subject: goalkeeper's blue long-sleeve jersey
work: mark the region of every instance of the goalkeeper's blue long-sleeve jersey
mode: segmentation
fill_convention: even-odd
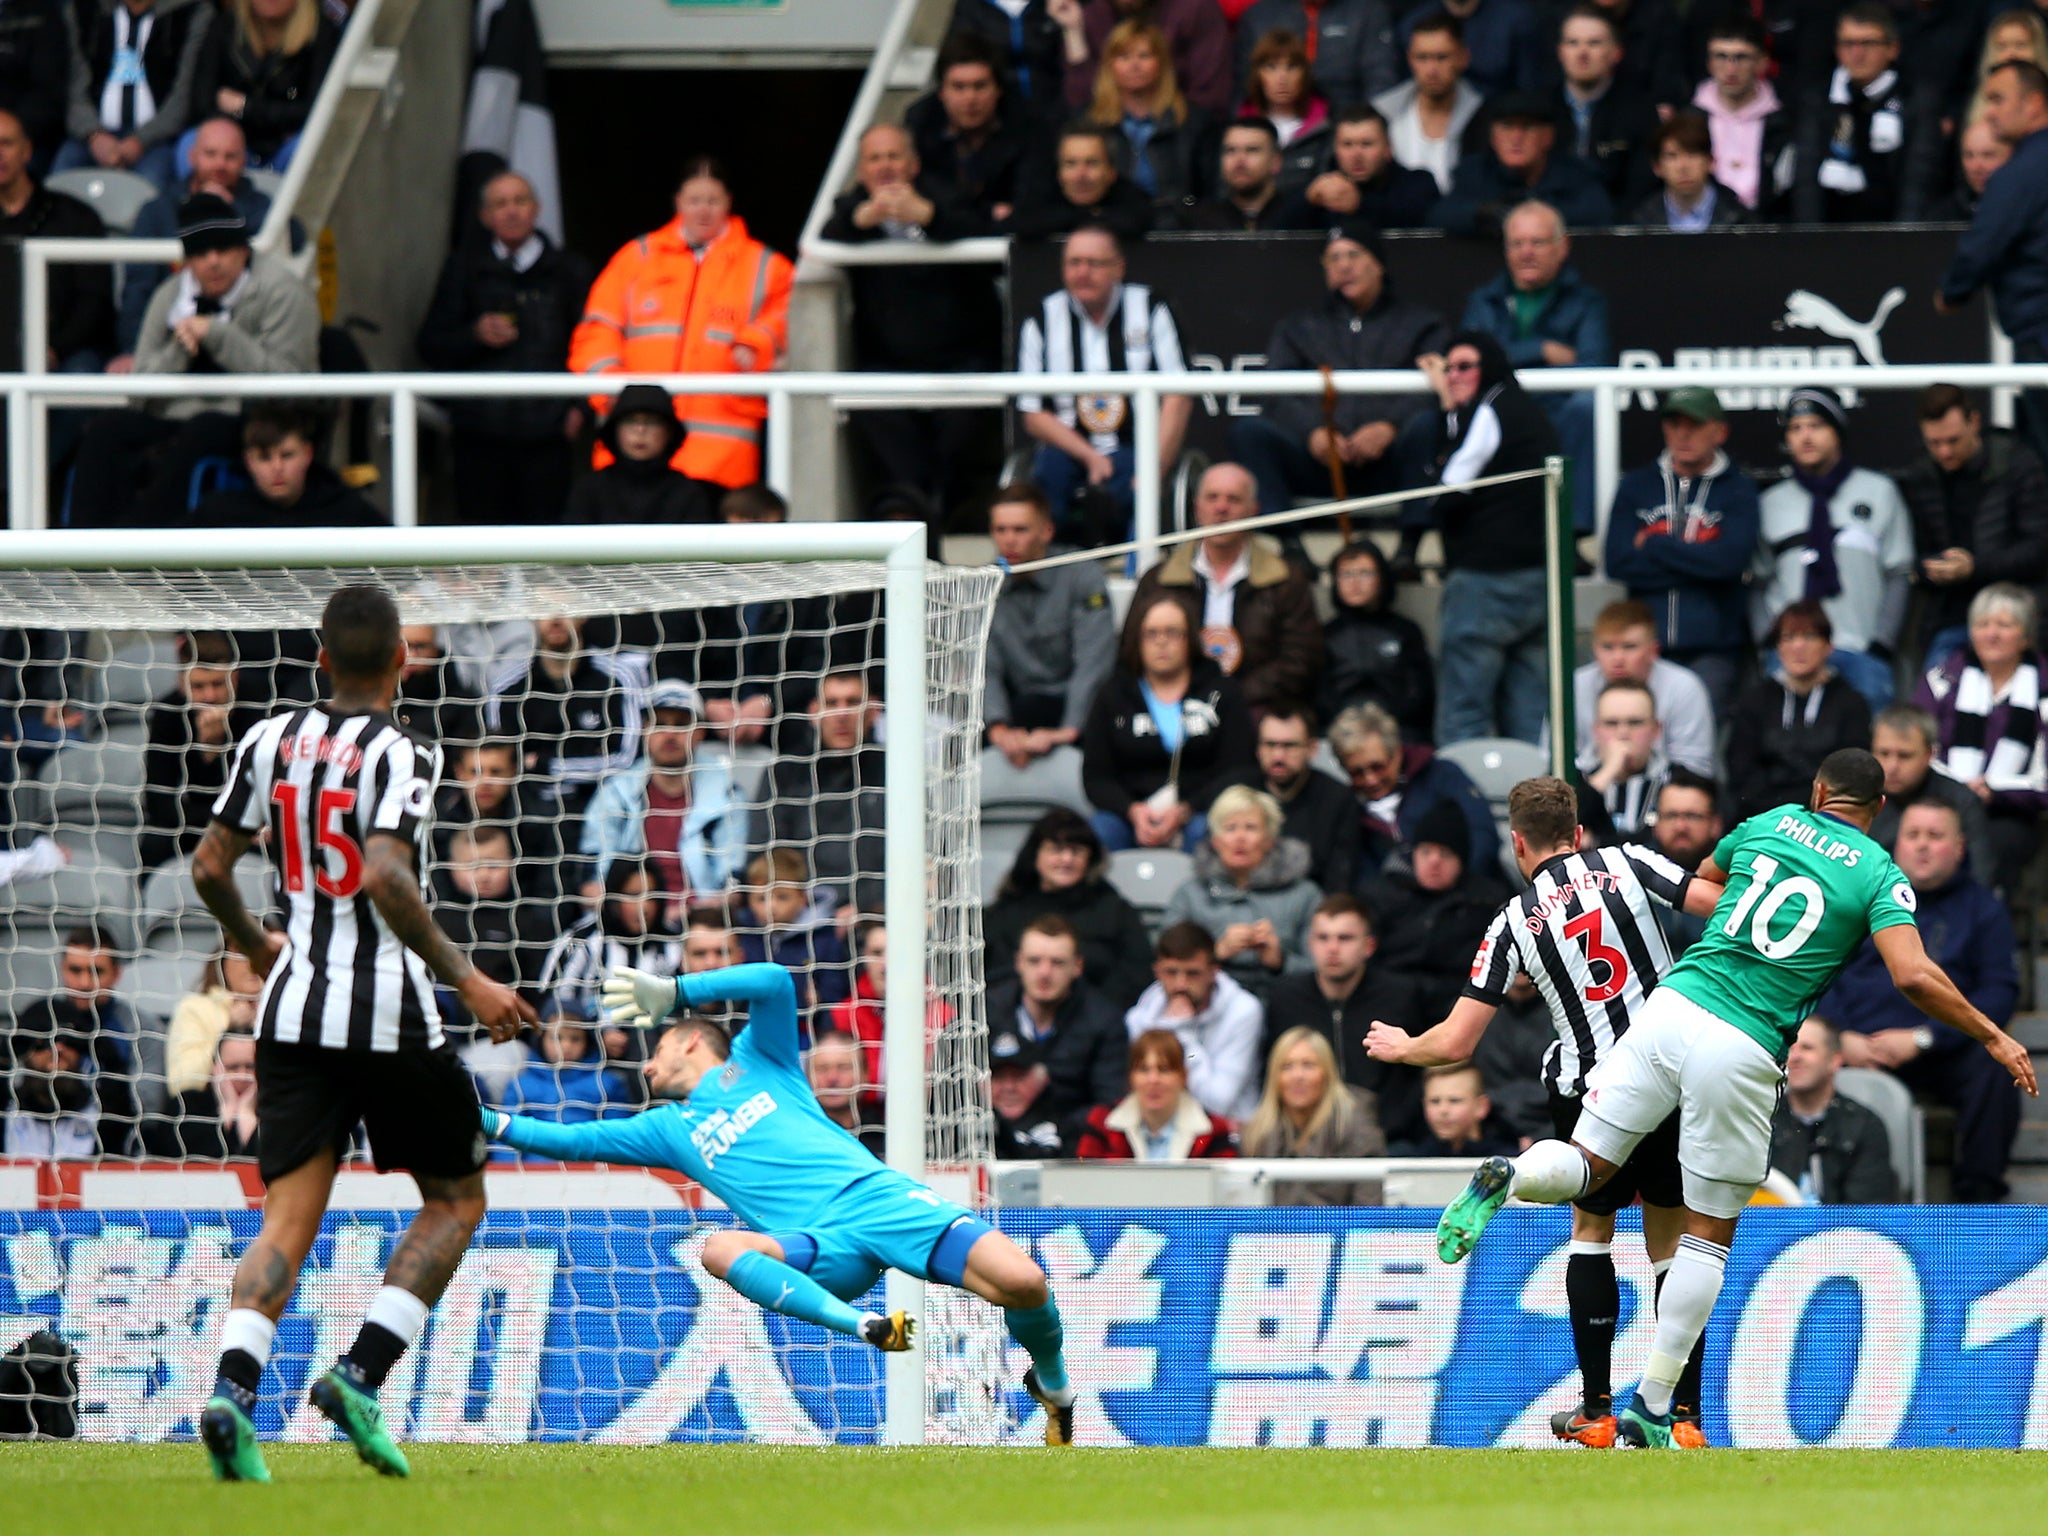
[[[497,1138],[522,1151],[567,1161],[596,1161],[677,1169],[699,1182],[753,1229],[763,1232],[799,1230],[809,1225],[839,1193],[857,1181],[889,1170],[821,1110],[800,1065],[795,991],[788,971],[774,964],[751,964],[678,977],[678,1002],[689,1007],[734,1000],[749,1003],[749,1022],[736,1038],[728,1063],[702,1077],[686,1102],[666,1104],[629,1118],[565,1126],[514,1115]]]

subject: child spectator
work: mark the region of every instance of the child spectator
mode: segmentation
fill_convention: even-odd
[[[319,412],[295,402],[253,403],[244,414],[241,433],[242,459],[250,483],[216,490],[200,502],[191,520],[195,526],[243,529],[386,526],[389,520],[320,459],[317,446],[324,426]]]
[[[211,806],[223,786],[227,760],[252,720],[236,707],[237,678],[235,649],[229,636],[218,632],[195,632],[180,636],[179,651],[183,667],[176,689],[151,705],[146,715],[144,826],[139,842],[140,869],[144,872],[192,851],[211,819]]]
[[[855,931],[859,965],[854,972],[853,993],[830,1007],[825,1016],[825,1028],[856,1038],[861,1048],[865,1096],[874,1106],[881,1104],[885,1087],[886,1058],[884,1046],[888,932],[880,922],[860,924]],[[952,1019],[951,1009],[929,989],[926,1007],[928,1037],[936,1035]]]
[[[1652,168],[1662,188],[1636,205],[1631,222],[1642,226],[1692,232],[1754,222],[1754,215],[1735,192],[1714,176],[1714,148],[1708,119],[1694,113],[1680,113],[1658,127],[1652,139]]]
[[[171,1104],[169,1117],[146,1116],[142,1130],[143,1149],[148,1155],[179,1161],[253,1160],[259,1156],[256,1109],[256,1041],[246,1025],[221,1035],[214,1047],[210,1067],[202,1086],[179,1093]]]
[[[1435,719],[1435,675],[1424,635],[1416,622],[1393,609],[1399,587],[1382,552],[1371,540],[1359,539],[1338,552],[1329,566],[1332,613],[1324,628],[1326,660],[1320,685],[1318,712],[1329,721],[1346,709],[1367,703],[1381,705],[1401,727],[1405,741],[1429,742]]]
[[[1139,1032],[1130,1048],[1130,1092],[1114,1106],[1098,1106],[1088,1114],[1074,1153],[1081,1160],[1174,1160],[1190,1158],[1226,1158],[1236,1156],[1234,1129],[1229,1121],[1208,1111],[1188,1088],[1188,1063],[1180,1038],[1170,1029],[1152,1029]]]
[[[815,900],[805,854],[794,847],[777,847],[754,857],[746,866],[746,881],[735,909],[735,930],[744,963],[774,962],[797,973],[799,998],[814,1007],[842,1002],[852,995],[847,948],[834,923],[832,899]]]
[[[528,1063],[504,1089],[499,1101],[508,1111],[559,1124],[579,1124],[633,1113],[639,1103],[620,1073],[608,1066],[591,1029],[559,1017],[544,1024],[531,1047]],[[494,1160],[518,1160],[518,1154],[501,1147],[493,1149]]]
[[[597,436],[614,458],[606,467],[581,479],[571,491],[565,521],[574,524],[708,524],[718,520],[719,499],[724,488],[711,481],[696,479],[670,466],[687,436],[668,391],[657,385],[639,383],[622,389]]]
[[[1487,1122],[1492,1110],[1482,1073],[1469,1062],[1433,1066],[1424,1071],[1423,1108],[1430,1135],[1421,1141],[1398,1144],[1390,1149],[1390,1155],[1401,1157],[1451,1157],[1471,1159],[1499,1155],[1514,1155],[1519,1149],[1515,1143],[1489,1133]]]

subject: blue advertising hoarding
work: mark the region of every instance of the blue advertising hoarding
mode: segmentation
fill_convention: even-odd
[[[1562,1282],[1568,1226],[1560,1211],[1508,1210],[1467,1264],[1448,1268],[1434,1258],[1432,1211],[1348,1210],[1010,1211],[1001,1220],[1048,1268],[1063,1310],[1083,1442],[1119,1445],[1548,1445],[1547,1416],[1576,1392]],[[880,1358],[865,1348],[760,1312],[702,1274],[695,1256],[717,1213],[493,1211],[425,1335],[384,1389],[386,1408],[419,1440],[873,1442],[881,1420]],[[1716,1445],[2048,1446],[2048,1211],[2018,1208],[1756,1211],[1744,1220],[1709,1336],[1705,1427]],[[257,1230],[254,1212],[0,1212],[0,1333],[53,1326],[79,1349],[84,1434],[104,1441],[185,1438],[209,1382],[232,1261]],[[279,1333],[258,1428],[269,1438],[325,1439],[328,1426],[303,1406],[303,1384],[350,1341],[406,1215],[354,1212],[331,1218]],[[984,1423],[1007,1439],[1037,1439],[1031,1404],[1015,1388],[1022,1357],[988,1336],[929,1368],[949,1389],[993,1396]],[[1651,1276],[1635,1234],[1615,1244],[1624,1284],[1615,1380],[1624,1389],[1649,1348]]]

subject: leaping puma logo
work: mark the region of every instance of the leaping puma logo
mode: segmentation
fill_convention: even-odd
[[[1881,331],[1893,312],[1908,297],[1905,287],[1892,287],[1882,298],[1871,320],[1865,324],[1853,321],[1834,303],[1808,290],[1798,289],[1788,295],[1780,328],[1816,329],[1826,335],[1851,342],[1868,365],[1886,366],[1881,339]]]

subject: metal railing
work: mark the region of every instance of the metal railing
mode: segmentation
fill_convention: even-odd
[[[1141,567],[1160,533],[1164,470],[1159,460],[1160,404],[1163,396],[1321,396],[1326,382],[1319,371],[1246,374],[1185,373],[910,375],[863,373],[668,375],[471,374],[131,375],[0,374],[10,443],[22,446],[8,456],[9,527],[16,529],[49,527],[42,414],[52,396],[84,405],[192,398],[370,398],[390,401],[393,520],[402,527],[418,523],[418,406],[421,399],[610,397],[631,383],[657,383],[676,394],[719,394],[764,397],[768,403],[765,479],[777,489],[788,489],[798,449],[789,425],[797,398],[884,399],[899,407],[954,408],[965,397],[1013,399],[1021,395],[1108,394],[1132,401],[1136,532]],[[1941,381],[1972,389],[2048,388],[2048,363],[1814,367],[1798,370],[1750,367],[1560,368],[1523,371],[1521,385],[1535,393],[1590,391],[1595,404],[1595,504],[1604,516],[1620,473],[1620,413],[1628,396],[1686,385],[1779,392],[1809,384],[1861,391],[1920,389]],[[1347,395],[1415,395],[1425,389],[1417,372],[1398,370],[1336,373],[1337,388]]]

